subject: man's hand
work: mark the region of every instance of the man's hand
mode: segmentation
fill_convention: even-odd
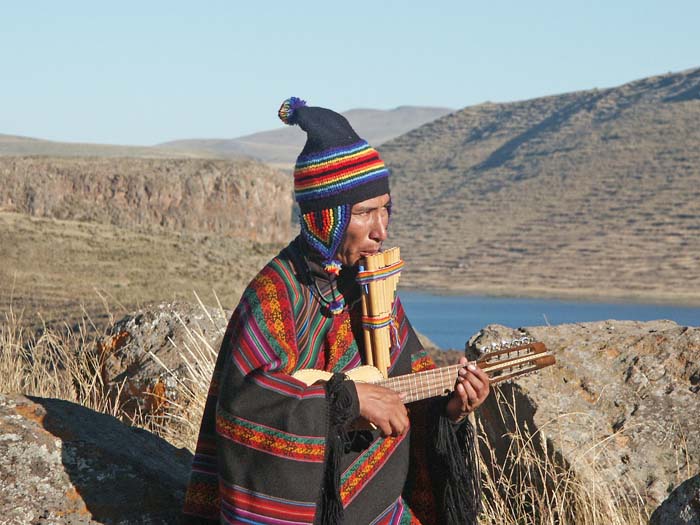
[[[385,436],[391,435],[395,436],[404,434],[409,429],[409,422],[408,413],[403,401],[405,396],[383,387],[368,383],[355,382],[360,408],[360,415],[370,423],[379,428]]]
[[[466,357],[461,357],[460,364],[465,366],[459,369],[458,377],[456,382],[454,391],[446,407],[446,411],[449,418],[455,422],[459,421],[482,404],[489,393],[489,379],[486,373],[481,370],[473,363],[469,363]]]

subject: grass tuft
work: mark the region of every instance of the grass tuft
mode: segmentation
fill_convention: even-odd
[[[487,525],[528,525],[532,524],[581,525],[609,524],[614,525],[640,525],[648,523],[648,514],[643,499],[629,479],[621,478],[612,480],[604,473],[600,457],[607,453],[609,436],[567,453],[565,459],[553,446],[546,433],[550,428],[554,429],[563,418],[579,416],[575,414],[564,414],[533,431],[526,422],[514,426],[513,421],[526,421],[518,418],[515,397],[508,398],[500,388],[494,388],[493,393],[500,411],[498,423],[511,430],[498,438],[499,447],[480,423],[478,423],[484,493],[481,523]]]

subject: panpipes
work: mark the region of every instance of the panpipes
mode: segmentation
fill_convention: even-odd
[[[400,258],[400,249],[396,247],[364,258],[360,262],[360,268],[357,278],[362,290],[362,304],[364,341],[366,363],[379,369],[384,377],[388,377],[388,369],[390,365],[391,335],[393,320],[393,307],[396,296],[396,290],[403,262]]]

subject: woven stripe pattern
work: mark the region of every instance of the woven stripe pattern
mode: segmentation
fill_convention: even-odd
[[[399,261],[376,270],[362,270],[358,272],[356,280],[360,285],[366,285],[373,281],[384,280],[400,273],[404,265],[404,260],[399,260]]]
[[[378,152],[362,139],[357,143],[305,156],[300,156],[297,161],[294,174],[295,198],[300,204],[305,202],[323,199],[351,191],[359,186],[381,178],[388,177],[389,173],[384,163],[379,156]]]
[[[306,386],[288,375],[301,368],[314,368],[336,372],[347,371],[361,364],[360,350],[352,330],[352,315],[360,315],[358,304],[352,314],[346,310],[339,316],[325,316],[319,302],[312,297],[310,289],[298,280],[299,268],[303,261],[299,242],[293,242],[258,274],[246,290],[229,324],[214,371],[214,381],[207,400],[184,507],[185,524],[238,523],[272,525],[310,525],[316,521],[317,503],[324,470],[327,400],[323,385]],[[346,451],[342,461],[339,491],[346,517],[345,525],[357,523],[433,523],[418,520],[402,496],[405,462],[419,451],[409,452],[409,439],[376,435],[363,451]],[[404,374],[416,369],[434,367],[412,331],[398,300],[393,313],[398,325],[398,343],[392,351],[392,374]]]

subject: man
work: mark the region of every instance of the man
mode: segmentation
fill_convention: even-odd
[[[284,102],[278,114],[285,123],[299,125],[307,134],[307,142],[295,165],[295,197],[301,209],[301,234],[263,269],[247,288],[230,321],[218,357],[203,418],[184,509],[187,523],[303,524],[436,523],[466,524],[475,522],[478,509],[479,487],[472,428],[465,416],[479,406],[489,393],[488,376],[471,364],[460,370],[453,394],[404,406],[403,394],[376,385],[352,382],[342,373],[363,364],[361,293],[355,279],[359,259],[378,252],[386,239],[391,207],[387,170],[376,151],[358,137],[344,117],[326,108],[310,107],[295,97]],[[397,298],[394,307],[390,376],[407,374],[434,367],[421,346]],[[329,381],[308,386],[290,375],[308,367],[334,372]]]

